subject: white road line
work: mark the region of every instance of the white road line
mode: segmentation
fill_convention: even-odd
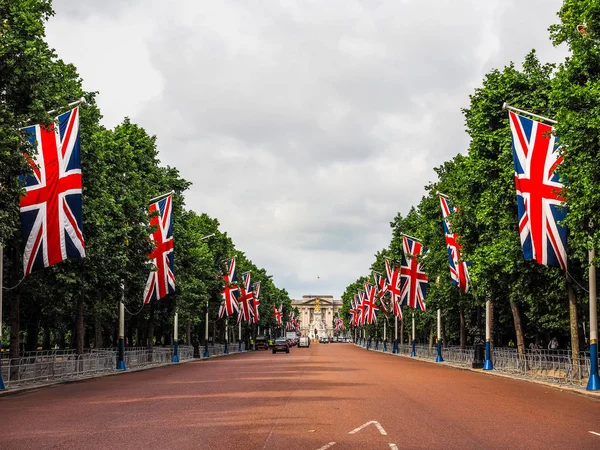
[[[323,446],[316,450],[325,450],[333,446],[337,442],[331,442]]]
[[[598,433],[593,431],[589,431],[589,433],[599,436],[600,436],[600,433]]]
[[[387,435],[387,433],[379,423],[378,421],[372,420],[356,428],[348,433],[349,434],[354,434],[370,425],[371,424],[375,424],[379,431],[381,435]]]
[[[396,444],[392,443],[389,443],[389,445],[390,449],[394,450],[398,450],[398,446],[397,448]]]

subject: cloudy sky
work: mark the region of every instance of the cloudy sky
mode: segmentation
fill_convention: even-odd
[[[216,0],[54,0],[55,14],[47,28],[48,40],[61,58],[78,66],[86,90],[99,91],[98,101],[106,126],[113,127],[127,116],[157,136],[162,164],[174,166],[194,185],[186,196],[187,207],[217,218],[236,243],[255,263],[273,273],[275,283],[297,298],[305,294],[332,294],[339,297],[349,283],[367,272],[376,251],[387,246],[391,236],[390,222],[398,211],[404,214],[422,198],[424,185],[436,178],[432,169],[468,146],[460,109],[488,71],[520,60],[534,47],[543,61],[556,62],[565,58],[565,48],[554,49],[548,41],[547,27],[555,22],[562,0]]]

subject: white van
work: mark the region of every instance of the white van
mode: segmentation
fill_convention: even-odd
[[[304,337],[300,337],[298,347],[310,347],[310,340],[308,337],[302,336]]]

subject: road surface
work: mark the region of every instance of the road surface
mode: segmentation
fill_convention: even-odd
[[[292,348],[289,354],[261,351],[124,374],[57,386],[0,398],[0,449],[281,449],[333,450],[352,449],[600,449],[600,403],[589,398],[527,382],[497,377],[365,350],[350,344],[314,344],[309,348]]]

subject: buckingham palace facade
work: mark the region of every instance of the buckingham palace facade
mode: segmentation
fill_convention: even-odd
[[[331,295],[303,295],[301,299],[292,299],[292,307],[298,308],[302,336],[308,336],[313,337],[313,330],[315,322],[315,308],[317,304],[316,300],[319,300],[318,304],[320,311],[320,319],[326,328],[327,336],[333,336],[334,332],[334,327],[333,322],[342,306],[342,299],[336,299]]]

